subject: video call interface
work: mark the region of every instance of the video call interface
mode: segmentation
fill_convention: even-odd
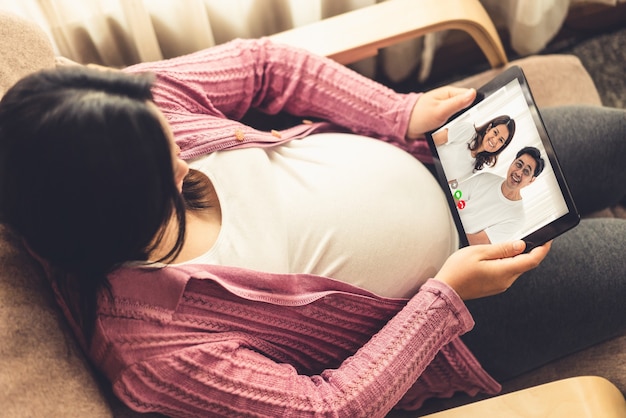
[[[568,207],[563,197],[553,169],[519,81],[515,79],[433,133],[434,138],[441,130],[447,130],[447,143],[437,146],[448,186],[465,232],[469,234],[473,227],[467,224],[477,216],[468,214],[481,212],[484,219],[488,219],[492,214],[497,218],[498,211],[508,211],[507,202],[501,207],[500,202],[492,199],[481,203],[475,185],[470,196],[464,185],[484,183],[495,184],[496,179],[491,175],[492,182],[485,182],[486,178],[469,180],[473,177],[486,175],[488,173],[498,176],[504,181],[509,173],[510,166],[515,162],[517,153],[525,147],[533,147],[539,150],[545,164],[543,171],[530,183],[520,189],[522,203],[513,213],[523,213],[516,216],[518,222],[510,222],[509,231],[504,227],[506,236],[494,236],[490,242],[494,243],[522,238],[568,213]],[[456,161],[443,158],[445,147],[455,143],[468,143],[477,128],[501,115],[507,115],[515,121],[515,132],[510,142],[497,157],[497,163],[491,167],[486,166],[478,171],[470,171],[466,177],[456,178],[459,172]],[[523,206],[523,212],[518,209]]]

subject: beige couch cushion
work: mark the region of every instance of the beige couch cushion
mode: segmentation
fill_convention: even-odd
[[[0,224],[0,389],[1,415],[9,417],[59,417],[63,416],[108,417],[112,415],[75,341],[61,316],[39,266],[25,250],[18,239]]]
[[[462,80],[453,84],[463,87],[472,87],[477,88],[489,81],[499,73],[512,65],[519,65],[524,72],[536,103],[539,108],[543,107],[573,104],[601,105],[601,100],[592,79],[576,56],[570,55],[538,55],[524,58],[513,61],[503,68],[489,70]]]
[[[37,70],[54,66],[54,53],[51,43],[43,30],[34,23],[26,21],[22,18],[2,11],[0,15],[0,98],[7,89],[23,76]]]
[[[83,357],[62,318],[38,264],[28,254],[20,244],[19,240],[0,224],[0,409],[0,415],[10,417],[108,417],[112,415]],[[37,70],[54,66],[54,51],[45,33],[35,24],[8,13],[0,13],[0,96],[21,77]]]

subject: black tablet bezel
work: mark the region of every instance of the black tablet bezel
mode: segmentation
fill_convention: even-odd
[[[452,116],[442,127],[455,120],[505,86],[515,80],[519,82],[529,111],[538,133],[567,208],[567,213],[534,231],[522,238],[526,243],[526,252],[551,240],[577,225],[580,221],[580,217],[548,134],[531,92],[527,81],[522,69],[517,66],[512,66],[478,89],[475,101],[468,107]],[[433,156],[433,161],[438,181],[446,196],[455,223],[459,234],[460,246],[465,246],[469,245],[459,213],[441,162],[432,136],[440,127],[425,134]]]

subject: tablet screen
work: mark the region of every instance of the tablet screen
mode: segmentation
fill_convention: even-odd
[[[447,194],[462,244],[496,243],[518,239],[527,240],[527,250],[543,243],[568,230],[579,222],[579,216],[564,178],[554,151],[521,69],[514,66],[477,91],[477,99],[473,105],[454,116],[443,126],[427,135],[433,153],[440,182]]]

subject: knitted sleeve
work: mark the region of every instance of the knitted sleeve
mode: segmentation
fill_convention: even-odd
[[[255,40],[237,40],[184,56],[164,61],[139,64],[126,70],[132,72],[150,71],[157,75],[157,82],[154,89],[155,101],[165,113],[184,154],[191,147],[201,147],[205,153],[215,150],[215,146],[206,145],[225,138],[242,141],[259,140],[259,133],[238,122],[250,108],[256,108],[266,113],[273,114],[283,111],[296,116],[327,121],[356,133],[374,137],[403,145],[412,109],[419,94],[400,94],[329,59],[292,47],[274,43],[267,39]]]
[[[126,404],[139,411],[154,411],[173,416],[252,416],[285,417],[293,416],[384,417],[416,382],[443,347],[474,325],[463,303],[450,288],[439,282],[431,280],[424,285],[419,293],[377,333],[356,352],[335,367],[316,374],[304,373],[293,366],[298,361],[286,362],[279,344],[266,345],[262,340],[243,332],[179,334],[178,340],[163,341],[164,337],[156,333],[145,341],[136,336],[124,343],[139,345],[143,351],[167,346],[167,353],[153,355],[131,365],[119,373],[113,382],[114,391]],[[231,318],[242,313],[236,309],[212,315],[209,325],[228,326],[225,317]],[[199,298],[194,301],[198,309],[211,305],[211,300]],[[308,331],[312,335],[309,344],[320,338]],[[286,344],[293,344],[294,336],[289,336]],[[451,363],[464,361],[454,357]],[[439,367],[438,376],[446,373]],[[334,333],[329,327],[325,332]],[[302,322],[303,327],[312,325]]]

